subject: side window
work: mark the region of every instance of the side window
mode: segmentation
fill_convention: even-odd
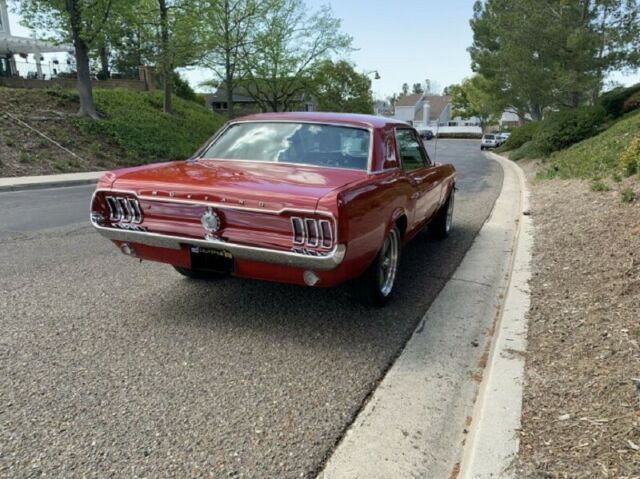
[[[417,135],[411,129],[396,129],[396,139],[401,160],[402,165],[401,166],[403,171],[410,171],[422,168],[429,163],[425,155],[423,147]]]

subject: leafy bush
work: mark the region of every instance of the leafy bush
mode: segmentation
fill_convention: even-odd
[[[640,135],[639,135],[632,139],[627,147],[620,156],[619,165],[618,165],[625,175],[630,176],[637,173],[640,173]]]
[[[509,157],[511,160],[516,161],[523,159],[530,159],[543,157],[544,153],[540,149],[536,141],[532,140],[525,143],[520,147],[512,151]]]
[[[625,189],[621,191],[621,201],[625,203],[630,203],[634,201],[636,197],[636,195],[634,191],[630,188],[625,188]]]
[[[188,158],[222,125],[223,119],[201,105],[174,97],[174,114],[169,115],[162,112],[162,92],[138,92],[122,89],[95,89],[94,96],[97,107],[104,118],[100,121],[85,119],[78,119],[79,126],[87,132],[96,132],[108,134],[121,146],[131,154],[131,161],[144,161],[180,159]]]
[[[532,122],[527,122],[513,130],[507,141],[497,150],[502,151],[514,150],[533,140],[539,131],[542,124],[542,122],[536,121],[530,121]]]
[[[595,192],[601,192],[610,191],[610,189],[608,185],[602,181],[600,180],[593,180],[591,184],[591,190]]]
[[[640,83],[627,88],[621,87],[614,89],[601,95],[598,103],[605,111],[607,116],[611,118],[618,118],[626,112],[631,110],[625,110],[625,102],[631,97],[640,92]]]
[[[561,150],[592,136],[596,135],[606,116],[604,110],[600,107],[580,107],[575,109],[565,110],[561,110],[553,113],[543,122],[539,131],[534,140],[539,150],[544,154],[549,154],[555,151]]]
[[[205,105],[204,98],[196,93],[191,87],[187,81],[183,78],[176,72],[173,76],[173,93],[180,98],[190,101]]]
[[[632,95],[624,101],[623,108],[624,113],[627,113],[633,111],[637,109],[640,109],[640,91]]]

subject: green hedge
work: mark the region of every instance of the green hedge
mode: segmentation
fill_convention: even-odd
[[[534,139],[542,126],[542,122],[536,121],[531,121],[513,129],[507,141],[497,150],[502,151],[514,150],[521,147],[526,143]]]
[[[632,110],[625,109],[625,102],[631,97],[639,93],[640,93],[640,83],[626,88],[622,87],[616,88],[603,94],[598,101],[598,103],[605,111],[610,118],[617,118]]]
[[[570,109],[562,110],[552,113],[545,119],[534,140],[540,152],[547,155],[555,151],[561,150],[592,136],[596,135],[600,129],[606,117],[606,112],[601,106],[586,106]]]
[[[480,133],[464,133],[461,132],[457,133],[440,133],[436,136],[440,139],[480,139],[483,135]]]

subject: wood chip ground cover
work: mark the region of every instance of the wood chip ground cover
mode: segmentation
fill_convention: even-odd
[[[640,202],[624,203],[620,200],[623,188],[632,188],[640,197],[640,183],[629,178],[621,183],[610,182],[611,191],[592,192],[588,181],[572,180],[532,181],[532,213],[536,227],[531,288],[532,293],[522,424],[516,477],[547,478],[640,478]]]

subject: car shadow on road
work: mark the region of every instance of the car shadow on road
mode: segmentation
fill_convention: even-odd
[[[277,337],[279,341],[305,342],[314,337],[314,344],[326,347],[331,344],[335,347],[352,347],[354,342],[387,348],[394,356],[407,340],[421,318],[462,259],[471,244],[476,231],[460,224],[446,241],[436,241],[426,231],[420,234],[404,248],[393,299],[386,307],[378,309],[364,306],[354,298],[348,285],[330,289],[307,287],[233,278],[214,282],[201,282],[175,277],[175,281],[170,281],[155,314],[160,321],[172,323],[180,329],[195,327],[221,332],[231,329],[249,330],[253,334]]]

